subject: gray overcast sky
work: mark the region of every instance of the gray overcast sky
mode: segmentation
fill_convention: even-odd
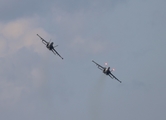
[[[127,120],[164,120],[166,117],[166,93],[166,81],[165,77],[166,65],[165,63],[166,59],[166,1],[164,0],[71,0],[23,0],[0,0],[0,92],[0,119],[5,120],[63,120]],[[106,61],[111,68],[115,68],[114,75],[122,81],[122,84],[106,76],[90,61],[94,60],[103,66]],[[51,39],[54,43],[59,45],[56,49],[65,60],[62,60],[46,49],[40,40],[36,35],[37,33],[47,40]]]

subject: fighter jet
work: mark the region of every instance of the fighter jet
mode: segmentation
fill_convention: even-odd
[[[99,69],[103,71],[104,74],[109,75],[113,80],[114,78],[121,83],[121,81],[114,76],[111,72],[115,71],[113,70],[115,69],[110,70],[110,67],[106,68],[108,67],[104,67],[100,65],[94,61],[92,59],[92,63],[93,62],[97,65]]]
[[[43,44],[45,44],[48,49],[52,51],[56,56],[56,53],[59,57],[63,59],[60,55],[55,49],[55,47],[57,47],[59,45],[53,46],[54,43],[52,41],[51,43],[46,41],[47,40],[45,40],[40,36],[37,34],[37,36],[41,39]]]

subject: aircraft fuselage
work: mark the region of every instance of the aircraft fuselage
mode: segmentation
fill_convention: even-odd
[[[53,42],[49,43],[47,43],[46,47],[50,50],[51,50],[55,47],[53,47]]]
[[[106,68],[103,70],[103,72],[104,74],[109,75],[110,73],[110,67]]]

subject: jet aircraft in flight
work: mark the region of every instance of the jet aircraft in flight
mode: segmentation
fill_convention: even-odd
[[[41,39],[43,44],[45,44],[48,49],[52,51],[56,56],[56,53],[59,57],[63,59],[59,53],[55,50],[55,46],[56,47],[59,45],[53,46],[54,43],[52,41],[51,43],[46,41],[47,40],[45,40],[40,36],[37,34],[37,36]]]
[[[92,59],[92,63],[93,62],[97,65],[99,69],[103,71],[104,74],[109,75],[113,80],[114,78],[121,83],[121,81],[114,76],[111,72],[115,71],[113,70],[115,69],[110,70],[110,67],[106,68],[108,67],[104,67],[100,65],[94,61]]]

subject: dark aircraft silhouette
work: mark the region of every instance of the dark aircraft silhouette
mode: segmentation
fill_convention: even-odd
[[[51,43],[46,41],[47,40],[45,40],[40,36],[37,34],[37,36],[41,39],[43,44],[45,44],[48,49],[51,50],[56,56],[56,54],[63,59],[60,55],[55,49],[54,47],[57,47],[59,45],[53,46],[54,43],[52,41]]]
[[[121,81],[116,78],[111,72],[115,70],[113,68],[110,72],[110,67],[107,68],[100,65],[94,61],[92,59],[92,63],[93,62],[97,65],[99,69],[103,71],[104,74],[108,75],[113,79],[114,78],[121,83]]]

